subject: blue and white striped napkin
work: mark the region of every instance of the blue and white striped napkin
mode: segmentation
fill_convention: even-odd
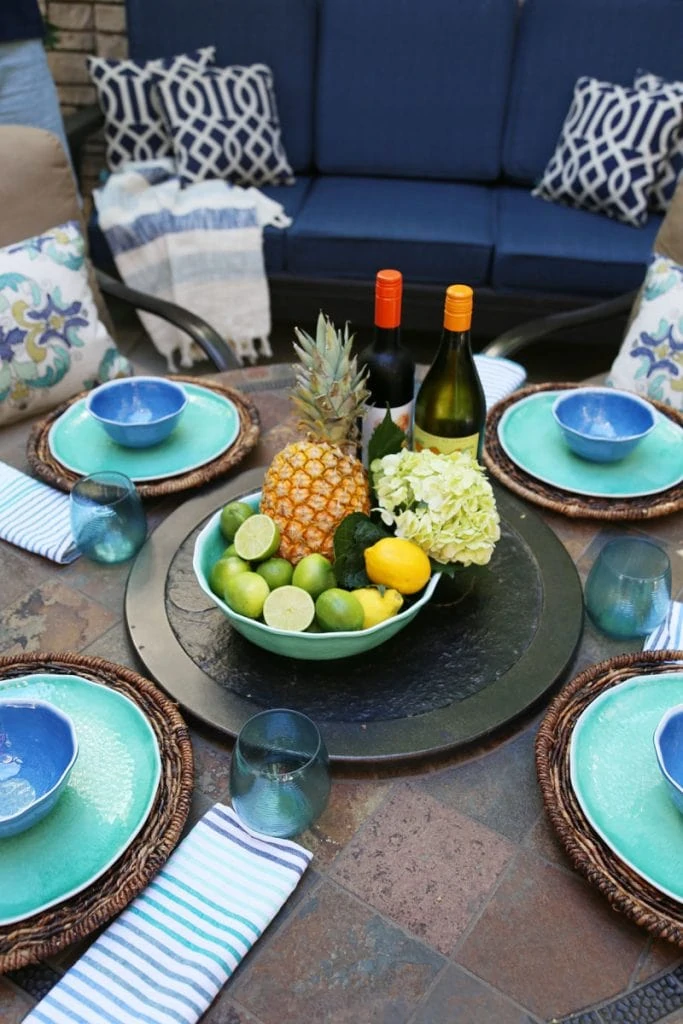
[[[683,602],[671,601],[666,618],[658,628],[648,635],[643,646],[643,650],[683,650]]]
[[[527,375],[523,366],[509,359],[475,354],[474,358],[476,367],[483,387],[487,409],[513,392],[523,384]]]
[[[71,533],[69,503],[69,495],[60,492],[6,464],[0,462],[0,538],[15,545],[59,563],[70,563],[80,556]]]
[[[246,830],[232,810],[218,803],[209,810],[178,847],[152,882],[121,914],[26,1017],[24,1024],[191,1024],[203,1014],[247,952],[292,893],[313,855],[292,841],[258,837]]]

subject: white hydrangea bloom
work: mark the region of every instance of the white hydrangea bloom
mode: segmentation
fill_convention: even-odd
[[[371,469],[382,521],[395,530],[396,535],[414,541],[434,560],[442,563],[487,564],[500,537],[500,523],[491,486],[479,464],[468,453],[437,454],[427,450],[417,452],[405,450],[373,461]]]

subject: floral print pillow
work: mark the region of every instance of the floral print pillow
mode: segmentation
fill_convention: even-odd
[[[667,257],[655,255],[650,263],[645,280],[639,309],[628,330],[617,357],[608,375],[607,384],[648,396],[683,411],[683,267]]]
[[[129,362],[120,354],[99,317],[88,280],[84,241],[77,222],[68,222],[43,234],[0,249],[0,426],[49,409],[82,391],[117,376],[126,376],[132,372]]]

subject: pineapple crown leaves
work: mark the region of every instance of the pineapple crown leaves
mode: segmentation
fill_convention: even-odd
[[[358,420],[363,417],[369,392],[366,386],[367,370],[358,370],[356,357],[352,355],[353,337],[346,322],[343,332],[337,331],[332,321],[321,312],[318,317],[315,338],[296,327],[294,348],[300,363],[292,399],[300,418],[298,426],[311,437],[341,446],[356,444],[358,439]]]

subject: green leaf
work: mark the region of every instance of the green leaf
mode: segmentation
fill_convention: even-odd
[[[384,457],[385,455],[398,453],[405,445],[407,440],[405,432],[391,419],[390,411],[387,406],[386,416],[372,434],[368,446],[368,465],[372,465],[373,460]]]
[[[345,517],[336,529],[334,537],[334,572],[339,587],[351,590],[370,585],[370,581],[365,570],[363,551],[384,537],[390,536],[390,532],[382,525],[375,522],[363,513],[357,512]]]

